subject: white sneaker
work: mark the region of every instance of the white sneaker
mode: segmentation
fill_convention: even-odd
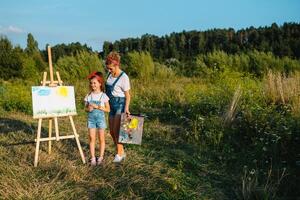
[[[97,165],[101,165],[103,161],[103,157],[98,157],[97,160]]]
[[[94,157],[95,158],[91,158],[90,161],[90,165],[92,166],[96,166],[97,162],[96,164],[96,158]]]
[[[116,154],[114,160],[113,161],[114,163],[118,163],[125,159],[126,155],[124,153],[121,157],[119,154]]]

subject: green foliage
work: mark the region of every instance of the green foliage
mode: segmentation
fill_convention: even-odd
[[[65,56],[76,56],[78,53],[85,52],[93,53],[92,49],[85,44],[83,46],[81,43],[77,42],[72,42],[74,43],[66,44],[59,44],[52,47],[51,46],[52,58],[53,63],[55,63],[57,62],[59,58],[61,58]],[[44,50],[41,52],[45,61],[48,61],[48,55],[47,46],[48,46],[47,44],[45,50]]]
[[[22,66],[21,77],[27,80],[37,80],[41,79],[39,71],[37,68],[36,63],[32,57],[27,56],[23,56],[22,59]]]
[[[158,63],[154,63],[155,67],[155,72],[154,74],[155,78],[162,79],[167,79],[171,77],[175,77],[175,72],[171,69],[173,68],[170,68],[165,65]]]
[[[236,71],[245,73],[249,73],[257,77],[262,78],[270,69],[276,71],[287,73],[291,73],[300,70],[300,64],[299,60],[295,60],[287,57],[281,58],[275,57],[271,52],[267,53],[255,51],[250,52],[231,55],[226,53],[222,51],[214,51],[207,54],[203,54],[199,55],[194,59],[184,63],[184,65],[178,65],[181,70],[179,71],[187,76],[198,76],[215,79],[218,79],[219,75],[226,71]]]
[[[33,55],[34,53],[39,52],[38,46],[38,42],[36,41],[31,33],[29,33],[27,37],[27,46],[25,50],[29,55]]]
[[[150,52],[130,52],[132,53],[128,53],[124,59],[126,66],[127,67],[124,67],[125,70],[130,76],[135,77],[142,79],[147,79],[151,78],[155,71],[154,72],[155,68],[154,63],[150,54],[148,53]]]
[[[87,75],[93,71],[100,71],[104,73],[104,69],[102,61],[101,61],[95,53],[91,53],[84,51],[83,51],[73,56],[65,56],[59,59],[55,65],[55,69],[60,72],[61,78],[66,81],[74,81],[80,79],[86,79]]]
[[[43,60],[37,46],[37,42],[36,42],[31,34],[28,34],[28,40],[29,44],[25,51],[25,52],[19,47],[13,47],[11,43],[7,38],[1,37],[0,40],[0,78],[7,80],[15,78],[24,78],[30,80],[34,80],[41,77],[37,77],[47,66]]]
[[[0,87],[0,104],[3,109],[7,111],[19,111],[23,112],[27,114],[32,114],[31,94],[30,93],[31,91],[30,86],[26,86],[22,84],[23,80],[18,80],[20,81],[14,81],[13,83],[7,82],[1,82]]]
[[[105,41],[103,44],[102,58],[106,58],[110,51],[111,52],[113,50],[113,46],[112,43]]]
[[[13,48],[12,44],[11,43],[8,39],[4,37],[0,37],[0,78],[7,80],[16,77],[21,77],[22,63],[21,57],[23,52],[20,48]]]
[[[263,52],[271,52],[275,55],[281,57],[287,56],[300,59],[300,23],[284,23],[281,27],[274,23],[270,26],[256,28],[252,27],[235,31],[233,28],[223,29],[214,29],[203,31],[184,31],[177,33],[173,33],[160,37],[153,35],[146,34],[139,38],[130,38],[118,40],[113,43],[104,42],[103,46],[103,50],[106,55],[108,47],[124,54],[135,51],[149,51],[155,60],[163,61],[170,58],[175,58],[183,61],[190,60],[190,58],[198,55],[215,51],[223,51],[229,54],[235,54],[241,52],[245,52],[257,50]]]

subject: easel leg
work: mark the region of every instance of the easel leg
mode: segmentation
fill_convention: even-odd
[[[48,148],[48,154],[51,154],[52,146],[52,141],[50,139],[52,136],[52,119],[49,119],[49,132],[48,130],[49,135]]]
[[[85,159],[80,143],[76,129],[74,123],[72,116],[69,116],[69,117],[73,131],[77,145],[81,156],[82,160],[84,164],[86,163]]]
[[[34,162],[34,167],[37,167],[38,162],[39,150],[40,141],[41,133],[42,119],[39,119],[38,124],[37,136],[36,145],[35,157]]]
[[[57,117],[55,117],[54,120],[55,130],[56,136],[56,140],[59,141],[59,136],[58,123]]]

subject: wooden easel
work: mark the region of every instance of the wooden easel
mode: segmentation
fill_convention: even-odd
[[[48,134],[49,132],[48,138],[41,138],[41,132],[42,122],[43,118],[39,118],[38,121],[37,138],[35,139],[36,143],[35,157],[34,160],[34,167],[36,167],[38,163],[39,150],[40,142],[47,141],[48,141],[48,153],[51,154],[52,139],[58,141],[62,139],[70,139],[75,138],[78,147],[83,163],[86,163],[85,159],[80,143],[79,139],[79,135],[77,133],[74,123],[72,115],[67,116],[69,117],[73,132],[73,135],[60,136],[59,134],[58,123],[58,117],[48,118],[49,120],[49,129]],[[47,81],[47,72],[43,72],[43,79],[41,82],[42,86],[56,87],[58,85],[62,86],[62,81],[60,77],[59,72],[56,72],[57,80],[57,81],[54,80],[53,75],[53,71],[51,53],[51,48],[52,47],[48,46],[48,55],[49,65],[50,81]],[[52,123],[54,120],[55,133],[55,137],[52,137]]]

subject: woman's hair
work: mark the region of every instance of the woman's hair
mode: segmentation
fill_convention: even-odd
[[[97,80],[101,85],[100,87],[101,91],[104,91],[105,89],[105,85],[103,76],[102,72],[93,72],[87,77],[89,80],[93,80],[91,79],[96,78]]]
[[[112,64],[117,65],[121,64],[120,63],[120,57],[119,53],[118,53],[114,51],[111,52],[107,55],[105,64],[108,65]]]

